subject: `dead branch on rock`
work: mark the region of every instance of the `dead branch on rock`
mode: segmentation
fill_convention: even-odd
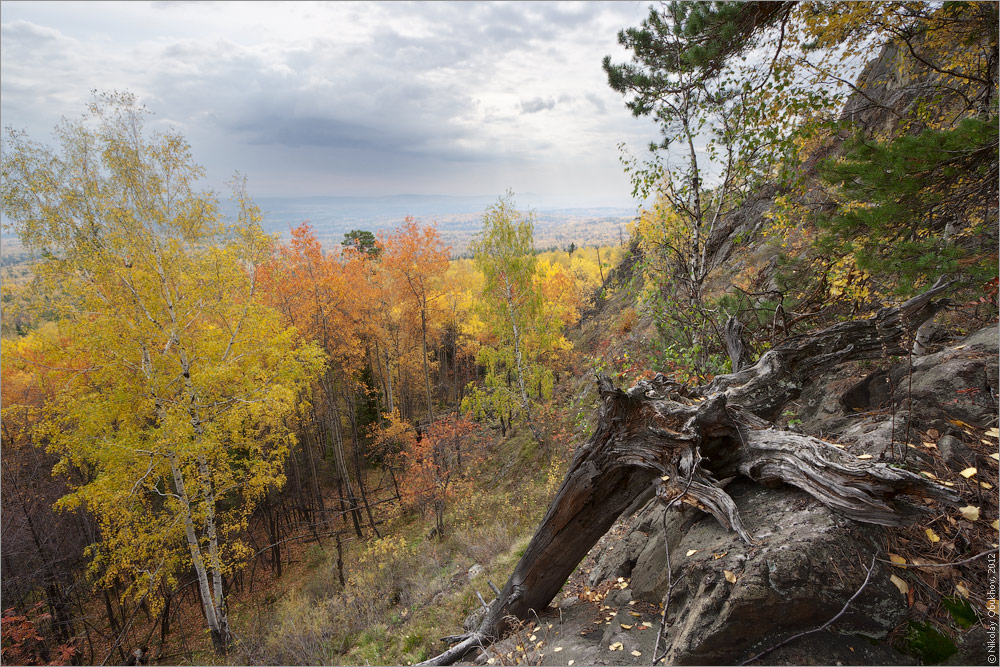
[[[858,597],[868,584],[875,565],[876,557],[873,555],[871,564],[867,567],[866,576],[860,588],[851,596],[840,611],[834,616],[822,625],[812,629],[798,633],[788,638],[774,646],[753,656],[740,664],[742,666],[747,665],[763,657],[797,639],[807,635],[816,633],[824,630],[838,620],[847,610],[853,601]]]
[[[940,284],[899,306],[881,309],[873,318],[839,323],[818,332],[786,339],[751,366],[730,375],[720,376],[704,387],[688,388],[659,375],[622,392],[605,374],[596,376],[601,404],[594,435],[577,450],[559,490],[511,576],[475,632],[450,638],[457,645],[424,664],[449,665],[477,645],[499,639],[508,627],[508,618],[527,619],[533,611],[545,609],[580,561],[613,524],[654,483],[658,493],[695,506],[713,515],[722,525],[737,532],[745,542],[752,543],[733,500],[723,489],[726,480],[740,474],[763,484],[786,483],[802,489],[817,500],[853,520],[884,525],[901,525],[927,511],[925,507],[910,500],[914,496],[953,502],[959,498],[953,491],[909,471],[855,458],[816,438],[775,428],[771,420],[810,383],[841,362],[905,353],[903,337],[937,311],[933,299],[951,284]]]
[[[667,504],[662,517],[664,532],[664,542],[667,576],[667,588],[664,598],[659,628],[653,654],[653,659],[651,664],[655,666],[667,653],[657,657],[659,647],[665,631],[668,612],[673,589],[676,584],[673,580],[669,543],[669,532],[667,528],[667,520],[669,511],[676,506],[685,496],[694,481],[694,474],[701,459],[699,451],[695,448],[692,464],[689,468],[685,486],[681,493],[674,495],[667,501],[661,491],[662,487],[657,490],[657,496]],[[665,481],[661,476],[661,481]]]
[[[899,568],[948,568],[968,563],[988,555],[997,553],[997,549],[992,549],[977,554],[973,556],[962,560],[945,563],[926,563],[922,564],[912,563],[897,563],[891,560],[879,559],[879,562],[887,563]]]

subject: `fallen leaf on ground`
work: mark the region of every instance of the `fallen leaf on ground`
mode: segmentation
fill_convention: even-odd
[[[901,594],[907,594],[909,587],[907,583],[896,575],[894,574],[890,576],[890,580],[899,590]]]
[[[988,437],[1000,438],[1000,428],[996,427],[993,427],[984,434]]]
[[[973,522],[978,520],[980,515],[980,511],[979,507],[969,505],[961,508],[959,510],[963,517],[968,521]]]
[[[959,473],[962,476],[967,479],[977,474],[977,468],[973,467],[970,467],[963,470]]]
[[[560,647],[555,647],[553,648],[553,652],[561,652],[563,649],[563,647],[559,646]]]
[[[732,572],[728,570],[724,570],[724,575],[727,581],[732,584],[736,583],[737,579],[736,575]]]
[[[871,454],[865,454],[857,456],[858,459],[862,460],[866,460],[871,459],[873,458]]]
[[[936,449],[937,447],[936,443],[930,442],[922,442],[922,445],[927,448],[932,449]]]
[[[717,553],[713,554],[713,558],[717,560],[722,558],[726,556],[729,552],[724,552],[720,553]]]
[[[641,652],[637,650],[633,650],[630,654],[635,657],[639,657],[643,654]]]
[[[633,626],[629,624],[620,624],[621,628],[625,630],[629,630],[632,629]]]
[[[575,662],[576,661],[572,659],[570,660],[569,660],[567,664],[570,666],[572,666]]]
[[[940,537],[932,528],[928,528],[924,530],[928,540],[932,543],[936,543],[940,541]]]
[[[970,593],[969,589],[965,586],[963,582],[960,582],[955,585],[955,589],[962,597],[967,598],[969,597]]]
[[[629,614],[635,617],[640,618],[641,618],[642,614],[638,612],[629,612]]]
[[[906,559],[894,553],[889,552],[889,556],[890,560],[893,564],[901,565],[906,564]]]
[[[698,550],[696,549],[691,549],[686,552],[686,557],[689,557],[698,552]]]
[[[622,650],[624,645],[620,642],[615,642],[610,645],[609,646],[609,650],[612,651]]]

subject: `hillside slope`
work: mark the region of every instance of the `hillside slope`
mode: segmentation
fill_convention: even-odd
[[[655,499],[629,509],[581,564],[549,609],[473,659],[491,664],[643,664],[664,653],[667,664],[727,664],[748,660],[796,664],[928,664],[950,659],[959,664],[984,664],[990,604],[987,557],[996,549],[997,339],[995,298],[986,287],[967,279],[951,300],[941,301],[929,321],[914,322],[903,347],[866,360],[837,362],[805,379],[775,410],[774,423],[791,434],[812,436],[855,458],[909,471],[959,494],[956,502],[924,499],[931,515],[911,526],[885,529],[852,522],[793,487],[764,488],[741,477],[726,485],[753,540],[749,545],[697,508],[676,512]],[[847,134],[829,136],[806,156],[800,189],[764,187],[718,225],[707,243],[717,269],[708,279],[708,300],[722,304],[730,293],[745,299],[736,313],[743,321],[755,357],[786,339],[846,320],[875,315],[898,286],[911,291],[918,285],[892,285],[849,295],[835,272],[816,279],[815,221],[805,216],[776,232],[774,222],[791,199],[818,208],[833,206],[817,171],[821,159],[843,154]],[[663,342],[662,325],[642,300],[649,269],[635,240],[632,254],[582,328],[579,340],[591,372],[609,372],[623,388],[661,372],[695,383],[705,379]],[[872,137],[920,131],[904,121],[919,108],[920,72],[899,79],[893,65],[902,55],[889,46],[866,69],[858,85],[868,91],[849,100],[843,115]],[[995,210],[979,251],[995,259]],[[597,392],[580,387],[577,405],[597,411]],[[667,630],[658,632],[664,604]],[[591,436],[594,428],[583,426],[578,433]],[[715,352],[726,354],[719,335]]]

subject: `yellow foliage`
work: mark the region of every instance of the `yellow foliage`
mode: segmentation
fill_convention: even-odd
[[[175,133],[145,139],[141,113],[129,95],[111,95],[95,101],[89,118],[60,128],[61,151],[51,151],[14,133],[4,155],[4,211],[27,247],[44,248],[51,258],[38,264],[38,273],[67,298],[59,303],[60,323],[44,326],[12,346],[4,341],[4,375],[32,379],[44,392],[44,407],[33,434],[61,458],[54,472],[85,470],[59,508],[85,507],[96,519],[102,541],[88,549],[94,579],[127,582],[128,592],[158,608],[161,581],[171,582],[192,566],[202,579],[227,574],[249,552],[232,539],[266,491],[283,483],[282,462],[294,439],[285,418],[298,412],[303,390],[323,366],[323,355],[315,346],[299,344],[295,330],[284,327],[277,313],[260,302],[257,271],[270,253],[271,239],[259,229],[260,214],[237,182],[235,192],[241,211],[239,224],[223,224],[215,198],[192,189],[202,170],[191,163],[186,143]],[[40,405],[42,396],[20,395],[26,409]],[[225,495],[239,502],[219,504]]]
[[[834,263],[829,269],[827,275],[829,296],[836,298],[843,297],[852,302],[862,302],[870,298],[870,277],[868,273],[857,268],[854,255],[846,255]]]

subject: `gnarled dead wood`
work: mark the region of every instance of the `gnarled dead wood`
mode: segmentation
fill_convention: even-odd
[[[744,338],[745,327],[739,321],[735,316],[730,316],[727,320],[724,326],[723,335],[727,350],[728,355],[731,361],[733,371],[738,372],[749,365],[749,353]]]
[[[797,486],[833,509],[857,521],[898,526],[925,510],[907,499],[913,495],[955,501],[955,493],[908,471],[854,458],[816,438],[777,429],[768,421],[812,379],[842,361],[905,353],[903,333],[916,329],[934,310],[933,298],[948,286],[937,285],[929,291],[895,308],[884,308],[872,319],[841,323],[813,334],[788,339],[747,369],[717,378],[704,388],[690,389],[658,375],[623,392],[604,374],[597,377],[601,405],[595,433],[576,453],[562,484],[517,566],[476,631],[448,639],[457,645],[424,664],[450,664],[475,647],[498,639],[505,632],[509,618],[527,620],[534,611],[542,611],[559,591],[576,566],[626,509],[654,484],[656,494],[667,501],[677,497],[712,514],[722,525],[737,532],[748,543],[753,540],[742,524],[736,506],[719,481],[740,474],[762,483],[782,482]]]
[[[933,300],[953,284],[940,279],[932,288],[898,306],[881,308],[873,318],[842,322],[820,331],[788,338],[766,353],[753,365],[732,374],[718,376],[709,384],[696,390],[697,395],[712,396],[723,392],[728,395],[730,404],[739,406],[764,419],[773,419],[782,406],[799,395],[803,386],[824,371],[840,363],[853,360],[882,358],[891,355],[907,355],[908,335],[939,311],[941,303]]]

